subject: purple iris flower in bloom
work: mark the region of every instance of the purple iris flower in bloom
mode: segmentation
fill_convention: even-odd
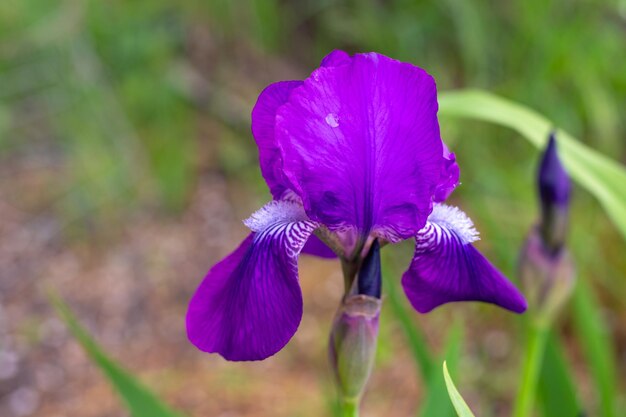
[[[374,239],[391,243],[412,238],[416,240],[414,258],[402,278],[403,287],[413,307],[423,314],[446,302],[475,300],[492,303],[518,313],[526,310],[526,302],[520,292],[471,245],[478,237],[470,219],[460,209],[442,204],[458,184],[459,169],[454,156],[441,140],[437,116],[438,105],[435,80],[421,68],[374,53],[350,55],[342,51],[334,51],[323,59],[321,66],[303,81],[287,81],[271,84],[261,94],[252,112],[252,132],[259,149],[261,170],[274,199],[244,222],[252,231],[236,250],[212,268],[200,285],[190,303],[187,315],[187,329],[190,340],[202,351],[219,353],[228,360],[261,360],[274,354],[284,347],[296,331],[301,319],[303,301],[298,281],[297,258],[301,252],[327,257],[338,256],[345,262],[356,264],[367,254]]]

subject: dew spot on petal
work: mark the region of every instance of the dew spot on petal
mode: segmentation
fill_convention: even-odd
[[[335,114],[331,113],[329,113],[325,118],[326,123],[330,126],[334,128],[338,127],[339,126],[339,122],[338,118]]]

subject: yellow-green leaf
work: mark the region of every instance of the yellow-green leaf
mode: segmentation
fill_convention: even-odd
[[[456,388],[449,374],[446,362],[444,360],[443,365],[443,369],[444,377],[448,391],[449,396],[457,413],[458,417],[474,417],[472,412]]]

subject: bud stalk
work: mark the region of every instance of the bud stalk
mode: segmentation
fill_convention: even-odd
[[[329,357],[339,392],[341,404],[345,416],[353,417],[358,416],[359,403],[374,365],[379,325],[379,319],[382,302],[381,297],[381,283],[380,246],[378,240],[374,240],[362,262],[355,268],[348,271],[344,268],[344,273],[358,270],[358,277],[347,290],[335,317],[331,331],[329,347]]]

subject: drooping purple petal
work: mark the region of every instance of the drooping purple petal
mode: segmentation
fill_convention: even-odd
[[[470,242],[477,240],[477,234],[470,219],[462,212],[455,207],[436,204],[425,228],[416,237],[416,246],[414,258],[409,268],[403,275],[402,282],[406,295],[415,309],[421,313],[425,313],[444,303],[459,301],[480,301],[494,304],[517,313],[525,312],[526,302],[520,291],[482,255]]]
[[[460,171],[458,164],[456,162],[455,154],[450,152],[444,142],[443,149],[444,163],[441,170],[440,178],[434,193],[433,200],[435,202],[444,202],[454,190],[459,183]]]
[[[302,317],[302,297],[298,281],[297,266],[297,256],[317,224],[307,219],[301,206],[287,201],[273,201],[253,215],[246,223],[253,231],[234,252],[212,268],[201,284],[190,302],[187,314],[187,330],[189,339],[202,351],[218,353],[228,360],[239,361],[264,359],[274,354],[284,347],[296,331]]]
[[[315,235],[311,235],[304,246],[302,250],[302,254],[311,255],[327,259],[332,259],[337,258],[337,255],[323,242]]]
[[[319,238],[314,234],[309,237],[302,249],[302,254],[311,255],[327,259],[332,259],[337,258],[337,255]],[[302,201],[299,196],[290,190],[284,192],[281,200],[296,204],[302,207]]]
[[[433,193],[439,180],[444,159],[437,117],[436,87],[433,78],[420,68],[377,54],[358,54],[342,65],[335,65],[333,61],[344,56],[338,52],[326,60],[328,65],[317,70],[301,86],[292,91],[287,102],[277,110],[275,138],[282,151],[284,173],[294,190],[302,199],[308,216],[334,230],[351,229],[361,237],[371,232],[388,240],[393,241],[414,236],[424,225],[430,212]]]
[[[259,149],[259,157],[261,172],[271,192],[275,199],[280,199],[283,194],[288,187],[285,182],[282,170],[282,159],[280,150],[276,144],[274,132],[277,109],[287,101],[290,93],[295,88],[302,85],[302,81],[281,81],[270,85],[263,90],[258,99],[252,111],[252,132]]]

